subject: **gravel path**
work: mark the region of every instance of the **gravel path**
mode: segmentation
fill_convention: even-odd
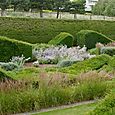
[[[54,110],[65,109],[78,106],[81,105],[95,103],[97,101],[95,100],[90,100],[92,101],[88,101],[80,102],[68,105],[64,105],[55,107],[48,108],[46,109],[42,109],[38,111],[30,112],[23,113],[15,114],[16,115],[27,115],[38,114],[39,113],[53,111]]]

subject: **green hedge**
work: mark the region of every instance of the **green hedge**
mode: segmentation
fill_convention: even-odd
[[[32,59],[32,44],[16,40],[11,39],[4,37],[0,36],[0,61],[4,61],[5,62],[9,61],[12,57],[13,56],[21,56],[23,54],[26,58],[31,57]]]
[[[105,44],[110,42],[113,41],[104,35],[95,31],[89,30],[82,30],[76,34],[75,42],[73,43],[80,45],[82,48],[85,44],[87,48],[90,49],[95,47],[96,43],[100,42],[101,43]]]
[[[111,56],[115,55],[115,47],[103,47],[100,49],[100,53],[103,54],[107,54]]]
[[[112,57],[106,54],[101,54],[103,55],[99,55],[93,58],[87,59],[83,61],[79,62],[77,62],[71,66],[62,68],[59,68],[58,71],[65,73],[73,74],[78,75],[81,73],[86,72],[93,70],[98,70],[104,66],[105,65],[109,64],[109,62],[111,58]],[[48,68],[47,71],[57,71],[57,68]]]
[[[97,31],[109,37],[110,38],[115,40],[115,21],[99,21],[85,20],[87,21],[81,20],[65,20],[47,19],[41,19],[23,18],[16,18],[4,17],[0,17],[0,35],[3,36],[5,36],[14,39],[25,41],[32,43],[46,43],[48,42],[57,35],[61,32],[67,32],[75,36],[78,31],[88,29],[92,30]]]
[[[48,44],[59,45],[64,44],[62,45],[67,45],[68,47],[72,47],[73,45],[74,38],[71,34],[64,32],[62,32],[53,39],[48,42]]]
[[[93,111],[94,112],[92,112],[88,115],[115,115],[115,92],[113,93],[112,93],[106,96],[97,106]]]

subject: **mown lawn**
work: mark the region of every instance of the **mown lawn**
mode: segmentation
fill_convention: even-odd
[[[92,103],[94,104],[87,104],[74,107],[70,108],[57,110],[46,112],[39,113],[37,114],[33,114],[36,115],[85,115],[90,111],[94,109],[96,105],[96,103]]]

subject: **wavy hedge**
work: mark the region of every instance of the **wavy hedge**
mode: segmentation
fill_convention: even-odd
[[[75,43],[76,44],[77,44],[82,47],[83,47],[85,44],[87,48],[90,49],[95,47],[96,43],[100,43],[99,42],[103,44],[108,44],[106,43],[112,42],[112,40],[104,35],[95,31],[89,30],[82,30],[76,34]]]
[[[3,36],[5,36],[14,39],[25,41],[32,43],[46,43],[48,42],[57,35],[61,32],[67,32],[75,36],[77,32],[78,32],[81,30],[86,29],[84,30],[88,29],[92,30],[97,31],[107,36],[112,39],[115,39],[115,21],[102,21],[82,20],[65,20],[47,19],[40,19],[24,18],[20,18],[0,17],[0,35]]]
[[[74,38],[71,34],[64,32],[62,32],[53,39],[48,42],[48,44],[59,45],[63,44],[61,45],[67,45],[68,47],[72,47],[73,45]]]
[[[12,56],[21,56],[23,54],[26,58],[31,57],[32,57],[32,44],[16,40],[10,39],[9,38],[0,36],[0,61],[2,61],[6,62],[10,60]]]

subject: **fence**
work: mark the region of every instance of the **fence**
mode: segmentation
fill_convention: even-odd
[[[111,21],[115,21],[115,17],[110,17],[99,15],[93,15],[89,14],[85,15],[79,14],[71,14],[67,12],[60,12],[59,19],[68,19],[72,20],[70,19],[75,20],[104,20]],[[40,14],[39,13],[25,12],[12,12],[6,11],[8,12],[5,12],[4,16],[7,17],[20,17],[35,18],[40,18]],[[43,13],[43,19],[55,19],[56,17],[56,12],[52,12],[48,13]]]

